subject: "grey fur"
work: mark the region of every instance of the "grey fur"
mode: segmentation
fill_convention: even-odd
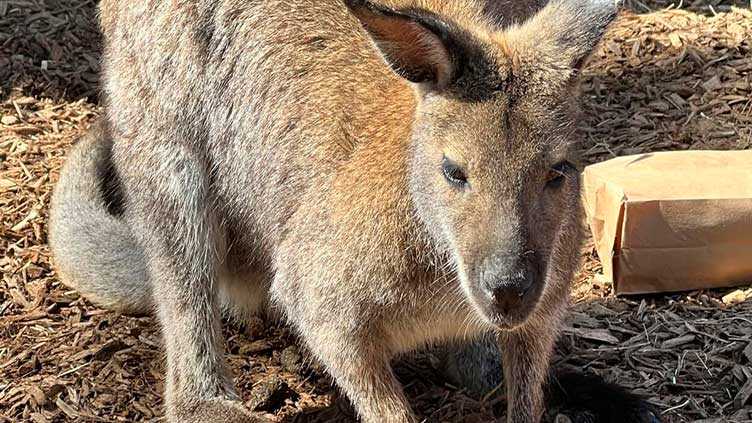
[[[65,282],[77,288],[84,295],[105,307],[128,313],[145,314],[152,312],[151,287],[142,249],[138,246],[131,230],[126,222],[109,212],[105,199],[102,178],[107,171],[111,145],[101,128],[97,126],[75,145],[68,154],[68,164],[63,168],[52,199],[50,219],[50,244],[56,259],[57,270]]]

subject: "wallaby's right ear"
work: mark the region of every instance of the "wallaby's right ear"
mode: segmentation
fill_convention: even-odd
[[[358,19],[389,66],[399,75],[413,83],[422,84],[430,84],[441,87],[447,84],[452,78],[453,70],[452,43],[447,34],[447,24],[429,13],[417,10],[400,11],[377,5],[366,0],[345,0],[346,4]]]
[[[510,28],[506,34],[507,43],[515,50],[515,59],[524,61],[525,59],[539,63],[545,62],[564,71],[576,71],[582,68],[610,24],[616,17],[621,0],[551,0],[544,8],[521,26]]]

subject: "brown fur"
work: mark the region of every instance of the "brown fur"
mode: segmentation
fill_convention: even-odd
[[[497,8],[472,1],[388,0],[379,3],[333,0],[183,0],[129,2],[101,0],[106,111],[100,142],[89,140],[85,147],[99,154],[74,156],[64,172],[52,211],[52,243],[62,275],[83,275],[67,279],[101,303],[146,311],[154,306],[165,336],[168,375],[166,397],[168,421],[212,421],[253,422],[231,402],[237,398],[221,352],[220,313],[222,308],[242,317],[270,302],[290,323],[352,401],[365,423],[409,423],[415,419],[389,364],[394,355],[436,342],[469,338],[500,329],[509,403],[509,422],[535,422],[542,414],[542,385],[576,265],[581,234],[577,174],[569,167],[551,168],[565,160],[574,161],[577,71],[615,14],[615,4],[606,0],[555,0],[526,24],[501,31]],[[86,201],[84,214],[109,215],[90,185],[74,188],[81,177],[97,177],[104,160],[118,175],[124,213],[120,220],[139,249],[150,280],[128,280],[126,260],[111,255],[124,247],[117,239],[94,239],[105,262],[77,255],[87,238],[67,236],[76,227],[75,204]],[[467,185],[452,185],[444,175],[449,162],[468,177]]]

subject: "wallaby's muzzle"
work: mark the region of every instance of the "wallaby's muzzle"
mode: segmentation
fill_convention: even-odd
[[[540,261],[534,252],[529,251],[522,254],[506,255],[497,255],[485,260],[478,270],[477,275],[470,276],[477,281],[476,288],[470,290],[474,302],[479,306],[481,314],[489,323],[502,329],[511,329],[524,323],[535,308],[542,291],[543,283],[541,279]]]

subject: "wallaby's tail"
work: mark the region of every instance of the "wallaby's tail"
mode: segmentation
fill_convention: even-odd
[[[144,255],[128,225],[120,216],[122,204],[117,178],[111,163],[111,140],[102,125],[98,125],[73,147],[62,170],[53,194],[50,214],[49,235],[57,271],[65,284],[76,289],[89,299],[101,306],[126,313],[144,314],[152,312],[151,288]]]

